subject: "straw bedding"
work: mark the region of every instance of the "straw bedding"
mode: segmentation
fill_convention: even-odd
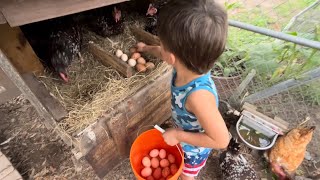
[[[69,116],[60,122],[59,125],[68,133],[73,135],[87,127],[94,122],[104,113],[112,110],[115,105],[127,98],[131,96],[141,88],[147,84],[152,82],[162,74],[169,68],[166,64],[164,64],[159,60],[148,56],[147,59],[155,63],[156,67],[154,70],[146,73],[137,73],[129,78],[122,77],[114,68],[104,66],[88,52],[85,43],[82,52],[84,62],[81,64],[79,60],[75,59],[69,69],[70,82],[67,84],[63,83],[53,74],[47,73],[39,78],[45,85],[52,95],[59,100],[69,113]],[[100,45],[105,50],[109,52],[114,53],[116,49],[120,49],[129,54],[129,48],[134,46],[136,43],[134,36],[130,33],[129,26],[136,26],[143,27],[143,20],[139,19],[139,17],[133,15],[123,23],[125,23],[125,30],[123,34],[114,37],[106,38],[100,37],[89,31],[86,31],[84,35],[84,42],[87,43],[92,41]]]

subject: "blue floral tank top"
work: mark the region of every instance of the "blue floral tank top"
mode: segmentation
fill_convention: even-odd
[[[183,86],[177,87],[175,85],[176,73],[174,70],[171,85],[171,92],[172,94],[171,101],[172,117],[175,125],[181,128],[185,131],[190,132],[204,132],[204,130],[201,126],[195,115],[187,111],[185,105],[187,99],[189,95],[198,90],[206,90],[212,93],[215,97],[217,105],[218,107],[218,96],[215,84],[211,77],[210,72],[199,77],[195,79],[187,84]],[[181,145],[184,151],[185,155],[188,160],[190,164],[194,165],[200,163],[207,158],[211,150],[210,148],[199,147],[187,144],[182,142]]]

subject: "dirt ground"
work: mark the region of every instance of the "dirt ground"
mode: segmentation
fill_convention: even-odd
[[[94,173],[90,166],[84,161],[78,162],[74,159],[70,148],[63,143],[55,133],[51,132],[41,123],[41,119],[37,114],[35,110],[29,102],[22,97],[19,97],[0,106],[0,150],[10,159],[13,164],[25,179],[99,179]],[[212,155],[208,161],[206,166],[201,172],[199,179],[222,179],[217,156]],[[104,179],[110,180],[129,179],[134,179],[128,158],[107,175]],[[271,179],[271,176],[266,173],[267,169],[265,161],[261,159],[261,153],[248,151],[245,156],[258,172],[261,177]],[[319,148],[319,128],[312,142],[308,152],[313,160],[320,157]],[[310,166],[311,162],[306,160],[297,173],[307,177],[307,171],[305,167]],[[319,113],[314,115],[319,119]]]
[[[85,162],[76,162],[70,148],[66,146],[54,132],[50,132],[43,124],[37,113],[31,104],[22,97],[19,97],[0,106],[0,145],[0,149],[9,159],[25,179],[84,179],[88,180],[95,179],[99,179],[94,173],[90,166]],[[129,160],[127,159],[105,177],[106,180],[134,179],[134,176],[131,170]],[[207,168],[203,170],[201,177],[204,179],[221,179],[221,174],[218,165],[218,159],[212,157],[208,162]]]

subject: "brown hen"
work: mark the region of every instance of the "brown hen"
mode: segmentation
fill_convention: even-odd
[[[276,143],[270,151],[268,157],[271,167],[272,171],[278,176],[280,180],[290,179],[294,174],[297,168],[299,167],[303,160],[305,155],[307,145],[308,145],[312,138],[313,133],[315,126],[310,127],[301,127],[293,129],[285,135],[279,138]]]

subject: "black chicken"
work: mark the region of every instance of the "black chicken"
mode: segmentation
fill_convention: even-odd
[[[69,81],[67,73],[67,68],[77,56],[78,56],[81,62],[83,62],[83,60],[80,52],[81,50],[82,38],[82,34],[80,26],[76,25],[64,29],[53,32],[50,36],[51,42],[50,51],[52,52],[51,63],[51,64],[54,69],[66,83],[67,82]]]
[[[109,6],[89,11],[84,15],[86,16],[85,20],[89,29],[99,35],[103,37],[107,37],[120,34],[124,31],[123,20],[121,13],[121,11],[119,7],[115,5],[111,5],[113,6]]]
[[[67,69],[70,64],[74,58],[78,55],[82,61],[82,58],[80,53],[82,41],[82,31],[80,26],[74,21],[72,16],[68,16],[60,18],[53,19],[32,24],[28,25],[22,27],[22,30],[32,46],[34,50],[38,56],[44,63],[46,65],[56,71],[59,75],[65,82],[69,81],[67,73]]]
[[[244,179],[251,180],[257,180],[259,179],[254,169],[248,164],[246,159],[240,154],[240,144],[236,142],[236,140],[232,138],[230,142],[226,151],[221,154],[219,161],[220,161],[220,165],[223,175],[223,179],[226,180]]]
[[[147,17],[145,29],[146,31],[151,33],[152,34],[157,35],[157,29],[158,15],[161,8],[167,4],[170,0],[151,0],[146,14]]]

